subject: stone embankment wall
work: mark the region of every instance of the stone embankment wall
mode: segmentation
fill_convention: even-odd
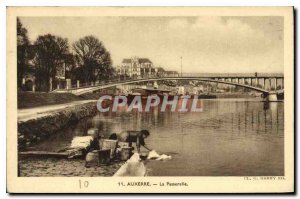
[[[95,102],[90,102],[84,104],[78,105],[57,111],[42,117],[37,118],[26,121],[18,122],[18,147],[20,151],[24,151],[33,144],[46,139],[51,135],[70,124],[71,122],[75,122],[83,118],[95,115],[97,111],[97,108]]]

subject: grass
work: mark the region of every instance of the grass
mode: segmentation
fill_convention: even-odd
[[[34,92],[36,93],[28,92],[18,92],[18,109],[27,108],[37,107],[42,106],[60,104],[69,103],[75,101],[81,100],[98,99],[99,95],[99,94],[94,93],[88,94],[86,94],[82,96],[77,96],[73,94],[69,93],[44,93]]]

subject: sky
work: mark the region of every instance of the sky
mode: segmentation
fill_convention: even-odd
[[[222,73],[226,72],[230,73],[269,72],[283,72],[284,55],[283,40],[284,36],[283,27],[283,17],[271,16],[273,17],[21,17],[20,19],[23,25],[28,31],[28,35],[31,41],[35,41],[38,36],[50,33],[59,36],[69,39],[70,45],[80,38],[88,35],[92,35],[98,38],[104,45],[111,54],[114,66],[120,65],[123,58],[129,58],[135,56],[143,58],[148,58],[153,62],[154,66],[159,66],[163,67],[167,70],[176,70],[180,73],[180,57],[182,57],[183,73]]]

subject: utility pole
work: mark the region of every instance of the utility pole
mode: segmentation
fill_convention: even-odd
[[[182,76],[182,55],[181,57],[181,78]]]

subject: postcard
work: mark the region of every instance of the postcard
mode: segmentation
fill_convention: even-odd
[[[7,7],[7,192],[12,193],[281,193],[294,192],[294,7]]]

